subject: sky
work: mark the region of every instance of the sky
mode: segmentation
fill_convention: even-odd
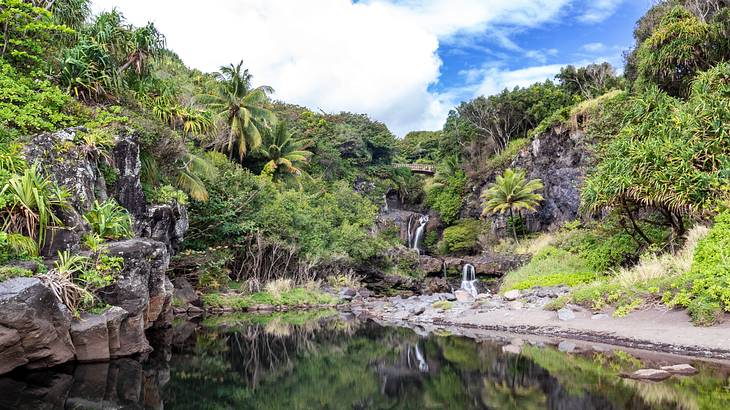
[[[622,66],[622,53],[632,45],[632,31],[635,21],[649,8],[650,0],[245,0],[92,0],[95,13],[116,8],[133,24],[142,25],[151,20],[165,35],[168,47],[177,53],[187,65],[208,72],[241,60],[254,76],[254,85],[266,84],[276,89],[272,98],[327,112],[347,111],[367,114],[372,118],[383,122],[399,137],[412,130],[440,130],[448,113],[462,101],[553,78],[562,66],[608,61],[620,70]]]

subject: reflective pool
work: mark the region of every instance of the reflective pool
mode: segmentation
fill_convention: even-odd
[[[700,373],[689,377],[675,376],[659,384],[622,379],[620,374],[648,366],[663,364],[647,362],[622,351],[583,351],[579,353],[564,353],[551,346],[522,345],[520,355],[504,353],[501,343],[474,340],[447,334],[420,336],[408,329],[379,326],[372,322],[342,319],[335,311],[300,314],[243,315],[209,318],[200,323],[180,322],[156,342],[171,348],[161,348],[144,361],[127,359],[97,364],[72,365],[49,371],[13,374],[0,379],[0,408],[67,408],[269,409],[730,409],[730,370],[713,364],[694,362]]]

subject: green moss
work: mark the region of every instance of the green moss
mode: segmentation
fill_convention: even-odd
[[[433,302],[432,307],[436,309],[449,310],[453,307],[453,303],[449,301],[443,300],[441,301]]]

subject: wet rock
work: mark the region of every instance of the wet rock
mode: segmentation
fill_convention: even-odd
[[[671,373],[665,370],[653,369],[641,369],[625,376],[632,379],[644,380],[657,381],[661,381],[671,377]]]
[[[141,353],[147,353],[153,351],[145,335],[145,322],[143,313],[139,313],[125,317],[121,322],[119,327],[118,348],[112,348],[110,342],[110,358],[116,358],[129,356]]]
[[[24,364],[31,369],[50,367],[74,359],[75,351],[69,333],[71,322],[71,314],[65,306],[61,304],[51,290],[36,278],[14,278],[0,284],[0,345],[15,345],[9,351],[0,353],[4,360],[0,361],[0,373],[4,373]]]
[[[510,290],[504,294],[504,298],[509,301],[513,301],[519,298],[520,298],[520,291],[518,290]]]
[[[673,374],[684,375],[693,375],[698,373],[698,370],[692,366],[688,364],[677,364],[679,365],[663,366],[659,369],[666,371]]]
[[[70,333],[76,352],[76,360],[84,362],[106,360],[110,359],[109,342],[109,336],[106,317],[102,315],[82,314],[80,318],[72,323]]]
[[[443,259],[443,265],[447,270],[452,271],[461,271],[462,267],[465,263],[463,259],[454,257],[447,257]]]
[[[565,307],[558,310],[557,313],[559,320],[564,321],[568,321],[573,320],[576,318],[575,313],[570,309]]]
[[[463,290],[460,289],[453,292],[456,299],[456,301],[463,303],[468,303],[473,301],[475,299],[469,293]]]
[[[562,352],[569,353],[574,352],[577,346],[574,342],[570,341],[561,341],[558,346],[558,350]]]
[[[425,255],[420,255],[418,258],[418,266],[420,270],[427,274],[436,273],[441,273],[443,270],[443,263],[440,259]]]

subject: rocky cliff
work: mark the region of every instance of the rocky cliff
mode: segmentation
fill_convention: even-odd
[[[582,130],[559,125],[535,137],[528,146],[521,150],[508,166],[514,169],[525,169],[529,179],[540,178],[545,186],[542,192],[544,200],[536,212],[524,214],[526,229],[532,232],[556,229],[564,223],[580,217],[579,209],[580,203],[580,188],[590,167],[595,163],[593,154],[595,147]],[[466,205],[463,210],[463,216],[479,218],[481,211],[480,195],[497,175],[490,175],[485,177],[481,185],[473,187],[472,192],[467,196]],[[506,217],[493,217],[493,229],[497,234],[506,235]]]
[[[140,180],[139,146],[134,133],[122,132],[117,138],[110,157],[104,157],[93,147],[72,143],[80,129],[69,129],[58,132],[37,135],[26,145],[25,154],[28,163],[37,163],[55,182],[69,190],[71,206],[58,210],[64,226],[51,231],[42,250],[42,256],[52,258],[60,251],[80,252],[81,238],[91,230],[81,217],[96,201],[113,197],[133,215],[136,238],[106,243],[107,253],[123,258],[123,268],[112,285],[100,291],[101,301],[111,307],[100,314],[85,313],[76,319],[39,278],[16,278],[0,283],[0,374],[22,366],[31,369],[45,368],[74,360],[86,362],[107,360],[152,351],[145,331],[171,324],[173,287],[166,274],[171,255],[178,247],[188,226],[186,208],[176,203],[151,206],[147,204]],[[99,166],[104,161],[118,176],[112,184],[105,180]]]

